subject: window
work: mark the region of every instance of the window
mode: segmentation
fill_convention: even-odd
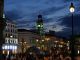
[[[5,36],[6,38],[7,36],[7,32]]]
[[[5,43],[8,43],[8,40],[5,40]]]
[[[12,30],[11,28],[11,32],[14,32]]]
[[[13,43],[13,39],[10,39],[10,43]]]
[[[9,38],[5,38],[5,43],[9,43]]]

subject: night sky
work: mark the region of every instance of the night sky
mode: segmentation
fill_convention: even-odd
[[[45,31],[47,31],[51,30],[56,32],[57,34],[65,36],[64,35],[66,35],[66,36],[72,34],[70,33],[71,31],[71,13],[69,11],[69,7],[71,2],[73,2],[75,7],[74,18],[74,32],[77,34],[79,34],[80,30],[80,0],[5,0],[4,5],[4,14],[7,16],[5,17],[16,22],[18,28],[34,29],[36,24],[35,22],[37,21],[37,16],[38,14],[42,14],[44,22],[44,27]]]

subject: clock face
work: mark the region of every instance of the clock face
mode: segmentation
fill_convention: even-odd
[[[39,28],[41,25],[38,25]]]

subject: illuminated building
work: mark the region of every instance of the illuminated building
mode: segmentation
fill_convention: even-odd
[[[18,41],[18,37],[16,25],[14,22],[7,20],[6,23],[6,27],[4,31],[4,34],[5,42],[2,46],[3,51],[7,51],[7,53],[11,52],[12,53],[17,53]]]
[[[40,38],[39,37],[36,33],[33,32],[35,31],[24,29],[18,29],[18,38],[19,42],[18,40],[20,48],[19,50],[21,53],[22,47],[22,45],[26,47],[23,48],[24,52],[25,52],[27,48],[32,47],[30,46],[35,46],[36,44],[36,38]],[[24,44],[23,45],[23,43],[24,43]]]

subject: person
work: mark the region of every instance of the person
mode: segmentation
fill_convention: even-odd
[[[60,54],[60,60],[63,60],[64,59],[62,54]]]
[[[32,55],[28,54],[26,58],[26,60],[36,60],[36,57],[33,56],[33,53]]]

